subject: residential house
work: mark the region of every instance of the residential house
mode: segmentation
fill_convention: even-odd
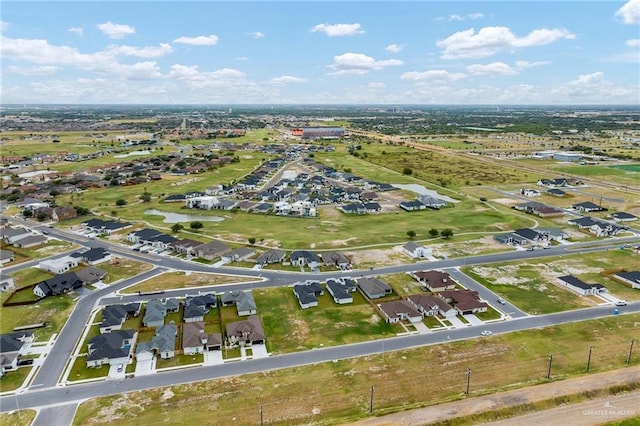
[[[377,299],[392,294],[393,292],[392,288],[388,284],[381,280],[375,277],[362,277],[357,280],[357,284],[358,288],[367,298],[372,299]]]
[[[34,286],[33,291],[35,295],[41,298],[58,295],[72,291],[81,288],[84,283],[75,272],[67,272],[67,273],[56,275],[38,283]]]
[[[290,256],[290,261],[292,265],[297,266],[302,266],[307,265],[313,269],[317,268],[320,259],[315,253],[308,251],[302,250],[297,251],[293,251]]]
[[[163,234],[162,232],[154,229],[147,228],[143,228],[129,233],[126,238],[129,242],[137,244],[149,244],[150,246],[152,240],[156,237]]]
[[[521,195],[528,197],[537,197],[542,195],[539,190],[533,189],[526,189],[524,188],[520,190]]]
[[[149,301],[146,306],[142,324],[146,327],[158,327],[164,324],[164,319],[169,312],[178,312],[181,303],[176,299],[155,299]]]
[[[436,270],[429,270],[427,271],[418,271],[410,273],[410,275],[419,282],[422,283],[425,288],[431,292],[439,292],[453,290],[456,288],[456,281],[453,280],[448,273]]]
[[[256,252],[255,248],[243,247],[238,248],[221,256],[221,260],[227,262],[235,262],[248,261]]]
[[[15,285],[13,277],[6,275],[4,275],[0,270],[0,292],[9,291],[14,289]]]
[[[629,285],[634,289],[640,289],[640,271],[622,271],[624,272],[619,272],[614,275],[614,279],[615,278]]]
[[[184,254],[192,257],[195,253],[197,248],[203,244],[202,242],[186,238],[184,239],[177,240],[170,244],[170,248],[179,254]]]
[[[103,365],[109,365],[130,364],[137,335],[136,330],[117,330],[111,332],[98,335],[92,338],[88,344],[88,354],[86,359],[87,367],[100,367]]]
[[[106,271],[94,266],[88,266],[76,271],[75,272],[78,277],[85,285],[89,284],[93,284],[97,282],[102,280],[106,275]]]
[[[614,224],[599,220],[595,220],[593,225],[589,226],[589,232],[599,237],[608,236],[613,236],[624,230],[624,228],[620,226]]]
[[[196,256],[203,259],[211,261],[220,257],[224,254],[232,250],[230,247],[223,243],[216,241],[211,241],[211,242],[203,244],[199,246],[195,249]]]
[[[103,334],[116,330],[120,330],[126,319],[139,316],[141,305],[140,303],[132,303],[124,305],[111,305],[105,306],[102,310],[102,321],[100,325],[100,333]]]
[[[227,344],[230,346],[234,346],[238,345],[243,346],[250,346],[256,344],[264,344],[266,337],[262,324],[258,316],[252,315],[245,320],[226,324],[226,334]]]
[[[2,238],[5,243],[9,244],[13,244],[17,241],[23,238],[33,235],[31,231],[27,229],[19,227],[5,227],[2,231]]]
[[[566,192],[557,188],[551,188],[546,191],[549,195],[550,195],[558,197],[564,197],[566,194]]]
[[[56,274],[61,274],[70,270],[78,266],[78,258],[74,257],[70,255],[68,255],[58,258],[46,259],[38,263],[38,267],[46,271]]]
[[[337,267],[343,270],[347,269],[351,263],[350,259],[342,253],[333,251],[323,252],[320,255],[320,256],[324,265],[327,266],[332,266]]]
[[[94,265],[102,263],[111,260],[112,256],[110,252],[105,249],[101,247],[95,247],[85,251],[72,253],[70,256],[81,260],[81,261],[90,265]]]
[[[521,229],[516,229],[513,233],[525,239],[527,242],[532,243],[544,240],[547,238],[542,234],[533,229],[527,228],[519,228]]]
[[[187,296],[183,314],[183,319],[185,323],[193,322],[204,321],[204,317],[210,310],[210,308],[217,308],[217,298],[215,293],[208,293],[195,296]]]
[[[13,252],[9,250],[0,250],[0,264],[3,265],[7,263],[13,262],[15,258]]]
[[[281,263],[285,260],[286,252],[278,249],[269,249],[263,253],[256,259],[256,263],[261,265],[277,263]]]
[[[571,275],[564,276],[558,277],[559,284],[580,295],[584,296],[589,295],[593,295],[606,292],[606,288],[602,284],[596,283],[592,284],[583,282],[583,281],[576,277]]]
[[[611,218],[615,221],[618,222],[623,222],[634,221],[638,220],[638,217],[632,214],[624,212],[616,212],[611,214]]]
[[[568,220],[568,223],[572,225],[578,226],[578,228],[583,229],[588,229],[595,224],[596,224],[596,220],[590,217],[587,216],[585,217],[576,218]]]
[[[568,183],[566,178],[556,178],[554,179],[541,179],[536,183],[540,186],[553,187],[562,187],[567,186]]]
[[[221,350],[222,346],[222,337],[220,333],[210,333],[208,334],[204,332],[204,322],[189,322],[182,325],[182,346],[185,355],[191,355],[203,353],[205,349],[208,351],[215,350]]]
[[[127,222],[122,222],[92,218],[82,223],[82,228],[84,232],[94,233],[98,235],[110,235],[115,232],[126,229],[132,226],[132,224]]]
[[[423,318],[422,314],[416,309],[414,305],[403,299],[394,301],[385,302],[378,305],[381,312],[387,323],[396,323],[402,321],[408,321],[412,323],[420,322]]]
[[[417,200],[411,200],[409,201],[403,201],[399,203],[399,207],[406,211],[426,210],[427,206],[421,202]]]
[[[426,194],[420,194],[415,198],[420,202],[430,209],[438,210],[443,207],[447,206],[448,203],[445,201]]]
[[[552,228],[546,227],[544,228],[536,228],[537,232],[543,235],[549,240],[553,240],[558,242],[562,242],[568,238],[568,234],[561,229],[557,228]]]
[[[598,205],[592,202],[581,202],[583,203],[579,203],[572,205],[572,208],[581,212],[587,213],[589,212],[606,211],[607,209],[602,207],[601,205]]]
[[[75,208],[68,206],[61,206],[53,208],[52,214],[52,219],[57,222],[60,222],[72,219],[77,217],[77,212]]]
[[[243,316],[252,315],[257,313],[257,306],[251,292],[249,291],[227,291],[222,294],[221,301],[223,306],[230,306],[235,305],[239,316]]]
[[[18,367],[19,358],[27,352],[34,340],[34,336],[32,332],[14,332],[12,333],[0,334],[0,377],[4,376],[7,371],[14,370]]]
[[[293,287],[293,291],[302,309],[306,309],[312,307],[318,306],[318,302],[317,298],[325,293],[320,283],[315,281],[310,282],[294,284]]]
[[[402,249],[405,253],[414,258],[422,258],[427,257],[432,255],[432,249],[419,244],[413,241],[410,241],[403,245]]]
[[[45,244],[48,240],[46,236],[40,235],[30,235],[13,242],[13,247],[24,248],[28,248],[37,246]]]
[[[413,295],[407,296],[407,301],[415,306],[417,310],[425,316],[433,316],[440,315],[441,317],[448,318],[455,317],[458,312],[450,305],[443,300],[443,299],[436,296],[423,294]]]
[[[465,290],[460,291],[453,290],[449,291],[444,291],[439,293],[439,296],[449,304],[452,304],[455,309],[462,315],[479,313],[487,311],[488,305],[486,302],[480,300],[477,291]]]
[[[332,297],[335,303],[340,304],[346,304],[353,303],[353,297],[351,293],[355,292],[357,286],[355,282],[348,278],[340,278],[336,279],[331,279],[327,280],[326,285],[327,290]]]
[[[177,331],[177,326],[172,323],[171,324],[163,325],[157,327],[154,335],[151,341],[143,342],[139,342],[136,349],[136,359],[139,361],[151,360],[156,354],[160,356],[161,359],[172,359],[175,355]]]

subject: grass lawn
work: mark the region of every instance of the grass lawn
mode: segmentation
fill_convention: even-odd
[[[223,349],[223,359],[227,360],[230,359],[240,358],[241,356],[241,350],[238,346],[234,348],[230,349]]]
[[[384,281],[388,283],[393,289],[395,294],[405,297],[411,295],[425,293],[421,288],[421,284],[416,280],[409,276],[408,274],[403,273],[401,274],[392,274],[384,276]]]
[[[483,321],[487,321],[500,319],[501,318],[501,314],[496,310],[489,306],[486,312],[482,312],[475,314],[476,317]]]
[[[68,380],[71,382],[89,379],[101,378],[105,378],[108,376],[110,365],[104,365],[98,368],[93,368],[87,367],[86,360],[86,356],[78,356],[75,360],[71,369],[68,376]]]
[[[466,369],[471,368],[470,390],[472,395],[490,393],[547,382],[548,354],[553,353],[552,381],[584,374],[588,350],[592,345],[591,372],[624,368],[630,338],[640,338],[633,325],[640,320],[640,315],[635,314],[500,335],[351,359],[253,374],[93,399],[80,405],[74,425],[96,425],[154,424],[168,421],[178,424],[188,417],[189,424],[206,424],[212,417],[220,424],[231,422],[248,425],[260,423],[260,405],[266,424],[345,424],[368,417],[370,388],[375,387],[374,404],[376,415],[466,398]],[[634,356],[630,364],[640,366],[640,356]],[[425,386],[425,383],[438,383],[438,386]],[[115,406],[120,407],[116,414],[111,410]],[[166,399],[169,388],[172,396]]]
[[[26,366],[24,367],[20,367],[16,370],[7,371],[4,376],[0,380],[0,392],[4,392],[14,390],[18,388],[23,384],[32,368],[34,368],[30,366]]]
[[[0,332],[4,333],[11,332],[14,327],[46,322],[46,327],[33,330],[37,341],[44,341],[49,339],[52,334],[59,332],[71,313],[74,303],[70,296],[53,296],[42,300],[36,304],[21,306],[2,307],[0,310]]]
[[[318,297],[319,306],[302,310],[291,288],[286,288],[264,289],[255,292],[259,315],[263,323],[270,351],[277,353],[291,352],[325,346],[332,346],[378,339],[392,336],[403,331],[402,326],[385,323],[359,292],[353,292],[354,304],[336,305],[328,293]]]
[[[44,280],[52,278],[55,275],[36,267],[32,268],[28,268],[17,271],[10,275],[13,277],[16,288],[20,288],[35,284]]]
[[[30,426],[32,423],[37,413],[35,410],[26,409],[22,410],[11,412],[0,413],[0,424],[4,425],[19,426]]]
[[[182,355],[176,355],[170,359],[162,359],[158,357],[156,365],[157,369],[167,368],[171,367],[184,366],[191,364],[204,363],[204,354],[188,355],[180,354]]]
[[[137,293],[138,291],[145,292],[159,290],[164,290],[197,287],[220,284],[225,284],[252,281],[253,277],[236,276],[228,275],[199,273],[172,272],[165,273],[127,288],[121,292],[128,294]]]
[[[122,279],[128,278],[139,274],[153,268],[150,264],[139,262],[124,258],[118,258],[119,263],[114,265],[110,262],[105,262],[96,266],[106,271],[107,275],[103,281],[105,283],[112,283]]]

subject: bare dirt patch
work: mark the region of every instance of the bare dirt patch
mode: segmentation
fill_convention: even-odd
[[[508,198],[496,198],[498,199],[493,199],[490,201],[496,202],[500,204],[510,206],[521,203],[522,201],[523,200]]]
[[[397,246],[387,249],[375,249],[344,253],[351,259],[353,265],[357,268],[373,266],[384,266],[399,265],[407,262],[408,256],[402,252],[402,246]]]

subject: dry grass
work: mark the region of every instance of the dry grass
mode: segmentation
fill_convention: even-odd
[[[222,284],[227,284],[253,281],[254,277],[235,276],[218,274],[192,273],[188,274],[184,272],[172,272],[165,273],[135,285],[128,287],[120,292],[127,294],[133,294],[139,291],[144,292],[151,291],[198,287]]]

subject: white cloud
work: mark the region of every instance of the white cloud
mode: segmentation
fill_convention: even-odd
[[[25,67],[12,65],[7,67],[7,69],[9,72],[26,76],[37,76],[50,75],[56,72],[59,68],[55,66],[47,65],[38,66],[30,67]]]
[[[387,87],[385,86],[387,85],[383,82],[372,82],[368,84],[369,89],[370,88],[379,89]]]
[[[164,56],[173,52],[173,47],[167,43],[162,43],[158,46],[138,47],[124,45],[114,46],[109,46],[108,52],[117,55],[141,57],[142,58],[155,58]]]
[[[120,39],[124,37],[135,33],[135,28],[131,26],[122,24],[117,24],[110,21],[98,25],[97,28],[110,38],[115,39]]]
[[[392,53],[396,53],[400,52],[403,48],[403,46],[396,44],[391,44],[387,46],[386,45],[385,50]]]
[[[470,19],[475,20],[483,18],[485,15],[482,13],[472,13],[467,15],[467,17]]]
[[[502,62],[494,62],[486,65],[482,64],[475,64],[467,66],[466,69],[470,74],[477,75],[513,75],[519,73],[515,69],[508,65]]]
[[[79,27],[70,27],[68,31],[77,35],[81,37],[83,36],[83,28]]]
[[[216,45],[218,41],[218,36],[214,35],[207,36],[203,36],[189,37],[185,36],[177,38],[173,41],[174,43],[190,45],[202,46],[209,45]]]
[[[197,65],[191,66],[187,66],[176,64],[171,67],[169,78],[180,80],[186,80],[194,82],[205,82],[209,79],[214,80],[237,79],[243,78],[246,74],[238,70],[226,68],[209,72],[200,72]]]
[[[525,68],[529,68],[547,65],[549,64],[549,61],[538,61],[534,62],[522,61],[516,61],[516,67],[521,69]]]
[[[352,24],[319,24],[315,26],[310,30],[313,32],[320,32],[324,33],[328,36],[332,37],[337,36],[350,36],[359,34],[363,34],[366,32],[361,29],[361,25],[358,23],[354,23]]]
[[[640,24],[640,0],[629,0],[626,4],[616,11],[615,16],[616,17],[622,20],[623,23],[628,24]]]
[[[282,76],[273,78],[269,81],[273,84],[277,84],[282,85],[290,83],[300,83],[307,82],[307,79],[293,76],[284,75]]]
[[[256,39],[264,38],[265,36],[265,34],[261,32],[248,32],[245,34]]]
[[[464,19],[463,17],[457,14],[451,14],[445,19],[448,21],[463,21]]]
[[[484,13],[471,13],[463,16],[458,14],[451,14],[445,17],[441,16],[436,18],[437,21],[446,21],[450,22],[455,21],[463,21],[467,19],[474,20],[480,19],[484,17]]]
[[[5,32],[3,31],[7,30],[10,24],[8,22],[0,20],[0,31]]]
[[[549,44],[561,39],[572,39],[576,36],[565,29],[540,29],[532,31],[527,35],[520,38],[514,35],[510,29],[506,27],[484,27],[476,33],[473,28],[455,33],[443,40],[439,40],[436,44],[437,47],[444,49],[442,59],[468,58],[477,58],[490,56],[500,51],[533,46],[539,46]]]
[[[462,73],[450,73],[445,70],[429,70],[422,72],[413,71],[409,72],[406,72],[401,75],[401,79],[405,80],[418,81],[427,81],[448,82],[452,82],[460,80],[466,77],[466,75]]]
[[[390,66],[394,66],[403,65],[402,61],[394,59],[376,61],[374,58],[360,53],[353,53],[349,52],[338,56],[334,56],[334,63],[329,67],[336,70],[329,75],[356,74],[365,74],[373,70],[378,70]]]
[[[626,46],[629,47],[635,48],[636,47],[640,47],[640,39],[630,39],[626,41]]]
[[[579,75],[577,79],[569,82],[564,85],[551,90],[551,94],[555,96],[558,102],[569,103],[597,104],[610,103],[622,103],[637,102],[639,88],[637,84],[633,87],[627,87],[618,85],[605,79],[603,72],[595,72],[589,74]]]
[[[151,80],[155,79],[162,78],[162,74],[159,69],[155,62],[141,62],[130,65],[120,65],[119,72],[124,79],[131,80]]]

